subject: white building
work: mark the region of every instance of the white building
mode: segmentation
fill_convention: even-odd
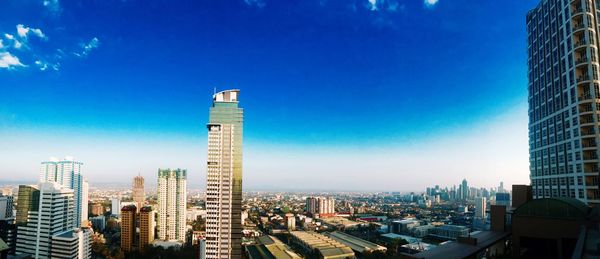
[[[89,228],[75,228],[77,229],[68,230],[57,234],[52,237],[51,254],[51,259],[87,259],[91,258],[92,252],[91,246],[92,242],[93,230]]]
[[[84,177],[81,170],[83,163],[75,161],[73,157],[66,156],[63,160],[59,161],[55,158],[51,158],[51,161],[41,162],[40,178],[40,182],[56,182],[67,188],[74,190],[75,221],[78,227],[88,216],[88,196],[89,188],[87,180]]]
[[[160,240],[167,241],[174,241],[176,240],[181,242],[185,241],[186,229],[186,170],[180,169],[173,170],[169,169],[159,169],[158,174],[158,235]]]
[[[54,182],[43,182],[36,187],[22,186],[33,192],[31,196],[37,196],[40,198],[34,200],[33,204],[29,204],[27,214],[26,225],[18,226],[16,254],[27,254],[31,255],[35,258],[49,258],[53,234],[76,228],[73,190]]]
[[[474,216],[482,219],[485,219],[486,215],[486,198],[484,197],[477,197],[475,200],[475,205],[476,209],[475,214]]]
[[[208,216],[206,224],[206,258],[212,259],[217,258],[223,259],[240,258],[242,254],[241,246],[242,226],[241,218],[242,186],[242,146],[243,124],[243,110],[238,107],[239,90],[229,90],[216,93],[213,97],[213,104],[209,111],[208,134],[207,187],[206,206]]]
[[[111,214],[117,216],[121,215],[120,214],[121,206],[121,202],[120,198],[112,198],[111,201]]]

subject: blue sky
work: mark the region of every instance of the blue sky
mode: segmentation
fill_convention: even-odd
[[[525,14],[537,1],[403,0],[338,1],[324,0],[288,1],[261,0],[193,1],[120,1],[0,0],[4,15],[0,22],[0,137],[0,180],[35,181],[40,162],[51,156],[73,155],[86,164],[86,172],[91,182],[126,182],[139,172],[153,182],[157,167],[181,167],[190,169],[189,183],[193,186],[204,186],[206,137],[205,125],[213,91],[234,88],[241,88],[241,106],[245,107],[244,182],[246,189],[274,189],[289,183],[298,190],[307,185],[317,189],[350,190],[415,190],[436,184],[453,185],[466,178],[478,186],[495,186],[502,180],[508,183],[528,183],[527,140]]]

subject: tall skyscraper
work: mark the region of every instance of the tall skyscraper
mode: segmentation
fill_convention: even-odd
[[[241,244],[242,229],[241,216],[242,190],[242,147],[243,125],[243,109],[238,106],[239,90],[228,90],[213,94],[213,104],[209,111],[208,136],[207,182],[206,206],[208,215],[206,225],[206,258],[238,258],[242,257]]]
[[[144,178],[140,176],[137,176],[133,178],[132,195],[133,200],[136,204],[138,210],[141,209],[144,204],[145,200],[145,199]]]
[[[187,174],[186,170],[180,169],[173,170],[169,169],[159,169],[158,174],[158,232],[159,239],[168,241],[171,240],[185,241],[186,221],[185,215],[186,211],[186,180]]]
[[[335,212],[335,200],[331,197],[319,197],[318,200],[319,214],[334,214]]]
[[[40,181],[43,182],[47,181],[52,182],[56,182],[67,188],[74,190],[75,212],[77,226],[81,225],[82,221],[87,220],[88,216],[88,194],[89,188],[87,180],[83,177],[81,168],[83,163],[75,161],[73,157],[66,156],[63,160],[59,161],[56,159],[51,159],[51,161],[43,162],[42,163],[40,174]]]
[[[30,193],[29,197],[33,197],[37,195],[39,199],[25,199],[26,202],[32,201],[32,203],[26,204],[18,211],[19,214],[26,213],[18,217],[24,216],[25,222],[20,222],[17,231],[17,239],[16,254],[27,254],[31,255],[35,258],[49,258],[51,254],[52,240],[52,236],[61,232],[74,229],[76,226],[73,190],[65,187],[55,182],[42,182],[38,187],[34,186],[20,186],[19,193]],[[19,207],[21,202],[19,198]]]
[[[598,15],[596,11],[600,5],[600,1],[577,0],[573,1],[541,0],[537,7],[529,11],[526,18],[528,41],[528,80],[530,175],[534,198],[557,197],[573,197],[589,204],[600,204],[598,156],[599,119],[597,115],[600,110],[600,89],[598,55]]]
[[[483,219],[486,217],[486,201],[487,201],[485,197],[478,197],[476,198],[475,199],[475,208],[476,206],[475,217],[477,217]]]
[[[112,198],[111,201],[111,214],[117,216],[119,216],[121,212],[121,199],[119,198]]]
[[[319,209],[318,202],[318,198],[314,197],[307,197],[306,200],[306,212],[309,214],[313,215],[318,213]]]
[[[121,210],[121,231],[120,235],[121,241],[121,249],[126,252],[134,250],[133,249],[135,241],[136,229],[136,218],[137,208],[133,205],[126,205]]]
[[[142,251],[149,245],[154,241],[155,232],[154,231],[154,212],[150,206],[146,206],[138,210],[140,211],[139,216],[140,232],[139,249]]]
[[[83,259],[92,259],[92,251],[91,247],[92,243],[93,230],[89,228],[75,228],[75,229],[64,231],[52,236],[51,255],[52,259],[56,258]]]
[[[460,199],[465,200],[467,200],[469,197],[469,188],[466,179],[463,179],[463,180],[460,186]]]
[[[14,217],[13,216],[13,197],[11,196],[4,196],[0,194],[0,219],[5,219]]]

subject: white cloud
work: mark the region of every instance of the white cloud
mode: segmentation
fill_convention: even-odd
[[[262,8],[266,6],[266,2],[263,0],[244,0],[245,3],[249,6],[255,6],[259,8]]]
[[[93,37],[88,43],[81,43],[80,45],[82,49],[81,52],[73,52],[74,55],[79,57],[86,56],[94,49],[98,48],[98,47],[100,43],[99,39],[97,37]]]
[[[0,49],[2,49],[4,47],[2,39],[0,39]]]
[[[27,39],[29,34],[32,34],[40,38],[45,39],[46,39],[46,37],[42,31],[40,29],[27,27],[22,24],[18,24],[16,27],[17,29],[17,33],[19,36],[20,37],[24,39]]]
[[[430,7],[432,7],[438,3],[438,0],[424,0],[424,2],[425,6]]]
[[[16,40],[14,40],[14,48],[19,49],[21,49],[23,45],[20,41]]]
[[[5,34],[6,39],[10,40],[14,40],[14,36],[10,34]]]
[[[35,63],[40,69],[41,71],[45,71],[48,67],[48,64],[45,62],[40,61],[42,60],[36,60]]]
[[[25,65],[21,63],[18,57],[12,55],[11,53],[7,52],[0,52],[0,68],[4,68],[11,69],[17,67],[24,67]]]
[[[375,11],[378,10],[377,5],[377,0],[368,0],[368,6],[371,11]]]

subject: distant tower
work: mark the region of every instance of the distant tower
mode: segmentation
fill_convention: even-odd
[[[475,205],[476,209],[475,216],[476,217],[483,219],[485,219],[486,215],[486,198],[484,197],[477,197],[475,200]]]
[[[126,205],[121,210],[121,235],[120,233],[121,241],[121,249],[127,252],[133,250],[135,240],[136,230],[136,214],[137,208],[133,205]]]
[[[70,188],[74,191],[75,213],[75,221],[78,227],[81,226],[82,222],[88,218],[88,194],[89,188],[88,183],[82,174],[82,168],[83,163],[75,161],[73,157],[66,156],[63,160],[59,161],[56,159],[52,158],[51,161],[42,162],[39,181],[44,182],[56,182],[66,188]]]
[[[461,186],[461,199],[463,200],[467,200],[469,197],[469,188],[466,179],[463,179]]]
[[[318,198],[314,197],[307,197],[306,200],[306,212],[309,214],[313,215],[318,213],[319,207]]]
[[[144,178],[140,176],[137,176],[133,178],[132,195],[133,200],[136,204],[136,207],[140,210],[144,204],[145,200],[145,199]]]
[[[172,240],[185,241],[186,229],[186,178],[187,172],[183,169],[178,169],[174,170],[168,169],[159,169],[158,174],[158,231],[159,239],[167,241]]]
[[[213,94],[213,104],[209,111],[208,136],[207,181],[206,208],[209,216],[206,223],[206,258],[232,259],[241,258],[242,254],[241,246],[242,226],[241,217],[242,195],[242,146],[243,124],[243,109],[238,106],[239,90],[227,90]]]

